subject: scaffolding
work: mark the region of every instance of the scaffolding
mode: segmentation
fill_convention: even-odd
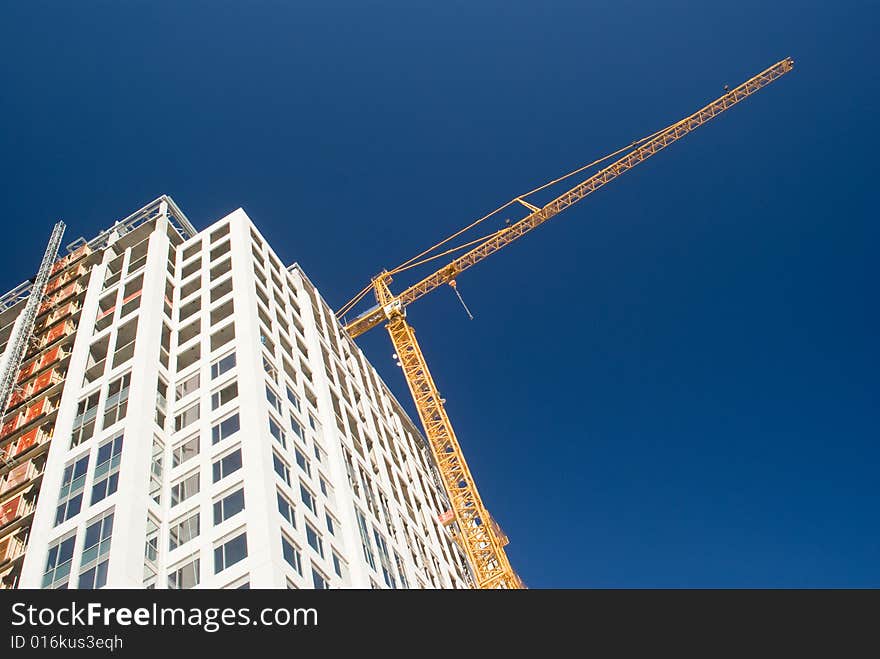
[[[42,259],[40,266],[27,297],[27,303],[17,320],[8,344],[0,380],[0,413],[5,413],[9,399],[12,394],[25,351],[33,332],[35,320],[38,314],[46,286],[52,273],[52,268],[56,258],[66,226],[63,221],[59,221],[54,227]]]

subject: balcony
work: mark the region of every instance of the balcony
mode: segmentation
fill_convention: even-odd
[[[15,560],[24,554],[26,545],[20,533],[13,533],[4,538],[0,539],[0,566]]]
[[[28,407],[22,416],[20,427],[28,424],[43,416],[47,415],[55,410],[55,406],[52,401],[50,401],[48,397],[44,397]]]
[[[35,497],[28,496],[31,492],[26,492],[14,496],[8,500],[0,503],[0,529],[14,525],[16,522],[20,522],[31,513],[32,513],[35,507]]]
[[[23,365],[20,370],[16,382],[21,383],[28,379],[34,372],[35,368],[36,362],[30,362],[30,363]]]
[[[83,285],[77,281],[68,285],[44,299],[44,300],[37,315],[41,315],[58,305],[68,300],[72,297],[81,293],[84,289]]]
[[[60,369],[53,368],[42,373],[35,378],[27,391],[28,398],[44,392],[51,387],[64,381],[65,375]]]
[[[20,570],[14,565],[9,565],[9,566],[0,570],[0,589],[14,589],[17,587]]]
[[[76,313],[82,307],[77,301],[73,300],[62,305],[53,311],[47,316],[35,325],[35,334],[42,331],[67,317]]]
[[[18,488],[23,485],[31,481],[43,472],[33,461],[28,460],[12,469],[8,472],[0,485],[0,496]]]
[[[82,245],[71,253],[57,260],[53,265],[51,272],[52,276],[60,272],[70,265],[91,254],[91,249],[86,245]]]
[[[69,356],[70,352],[65,346],[55,346],[43,354],[35,363],[37,364],[36,371],[41,371],[63,360]]]
[[[45,431],[41,428],[37,427],[23,434],[14,444],[14,450],[12,442],[7,448],[8,459],[17,460],[24,454],[34,447],[44,445],[50,441],[52,437],[51,433]]]
[[[76,330],[76,326],[71,320],[67,320],[50,327],[38,340],[38,346],[43,349],[62,338],[72,335]]]
[[[68,284],[78,279],[89,270],[82,264],[76,266],[65,271],[48,282],[44,294],[51,294],[67,284]]]
[[[12,410],[24,403],[27,399],[26,387],[18,386],[13,392],[10,397],[7,406],[7,410]]]

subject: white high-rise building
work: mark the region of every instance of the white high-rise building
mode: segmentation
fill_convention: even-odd
[[[0,434],[0,578],[4,587],[37,588],[145,587],[150,588],[468,588],[471,582],[464,554],[438,518],[449,506],[422,436],[298,266],[285,267],[241,208],[197,233],[171,199],[162,197],[90,241],[75,241],[55,266]],[[7,342],[27,284],[0,298],[0,344]]]

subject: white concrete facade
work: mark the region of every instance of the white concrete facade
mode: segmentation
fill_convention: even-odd
[[[19,582],[21,588],[241,588],[468,588],[470,580],[464,555],[437,518],[448,506],[424,440],[357,346],[346,336],[315,288],[296,265],[285,268],[243,210],[239,209],[186,240],[161,215],[111,243],[95,260],[83,303]]]

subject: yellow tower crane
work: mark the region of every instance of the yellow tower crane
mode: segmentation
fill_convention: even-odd
[[[687,117],[626,147],[516,198],[393,270],[385,270],[337,313],[341,318],[372,289],[377,304],[344,326],[353,339],[384,322],[390,336],[452,507],[451,514],[444,521],[452,525],[456,539],[466,554],[478,588],[523,588],[523,583],[513,569],[504,550],[507,540],[483,504],[440,396],[412,327],[406,321],[406,306],[447,283],[456,291],[456,277],[469,268],[530,232],[598,189],[790,71],[795,63],[787,57],[732,90],[725,87],[724,95]],[[500,211],[518,203],[529,211],[525,217],[483,237],[429,256],[433,251]],[[617,160],[541,207],[526,201],[526,197],[625,152]],[[393,275],[468,247],[472,248],[396,295],[390,289]]]

